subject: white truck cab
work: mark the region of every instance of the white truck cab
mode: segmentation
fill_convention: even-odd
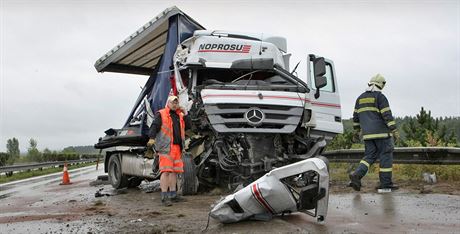
[[[292,133],[297,126],[299,117],[306,113],[309,118],[304,118],[302,123],[303,127],[310,128],[315,136],[323,136],[329,141],[336,133],[342,133],[343,129],[341,121],[340,100],[333,62],[325,59],[325,75],[326,85],[319,89],[319,96],[315,97],[316,91],[313,62],[317,58],[313,55],[308,55],[308,63],[307,86],[288,72],[290,54],[287,53],[287,40],[282,37],[237,32],[202,30],[197,30],[192,37],[182,43],[180,58],[182,68],[191,68],[192,91],[196,91],[196,87],[206,83],[215,83],[199,90],[204,104],[212,105],[213,110],[218,103],[232,104],[247,104],[269,106],[282,106],[299,107],[303,109],[289,109],[290,116],[287,120],[270,120],[272,124],[286,124],[283,128],[284,133]],[[224,126],[225,120],[211,113],[211,119],[217,131],[235,132],[244,131],[260,131],[260,129],[248,129],[244,130],[240,128],[231,129]],[[268,72],[266,67],[281,70],[285,75],[293,77],[288,82],[279,74]],[[251,70],[246,76],[235,77],[228,73],[235,73],[241,70]],[[260,124],[269,123],[268,119]]]

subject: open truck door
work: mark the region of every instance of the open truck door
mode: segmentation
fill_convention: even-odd
[[[343,133],[343,129],[341,111],[340,98],[333,61],[313,55],[309,55],[308,70],[308,83],[312,90],[310,98],[312,111],[315,114],[312,116],[313,124],[313,129],[312,134],[316,134],[324,136],[328,140],[332,139],[332,137],[339,133]]]

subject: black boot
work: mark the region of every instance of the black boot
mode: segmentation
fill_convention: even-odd
[[[161,201],[163,206],[172,206],[171,199],[168,195],[168,192],[161,192]]]
[[[359,177],[359,176],[354,173],[350,173],[352,174],[349,174],[350,181],[349,186],[353,188],[356,191],[360,191],[361,185],[361,181]]]

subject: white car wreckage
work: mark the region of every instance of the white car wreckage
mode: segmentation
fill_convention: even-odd
[[[324,222],[327,214],[328,204],[329,175],[327,165],[327,160],[325,157],[308,159],[273,170],[247,186],[233,194],[229,195],[217,203],[211,211],[210,216],[215,219],[223,223],[231,223],[241,221],[247,219],[261,219],[265,220],[272,217],[273,215],[288,214],[299,211],[317,218],[318,222]]]

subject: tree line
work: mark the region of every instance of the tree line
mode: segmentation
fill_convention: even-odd
[[[396,122],[401,138],[394,144],[398,147],[429,147],[433,146],[446,147],[460,147],[460,142],[458,136],[460,136],[460,117],[445,117],[435,118],[431,116],[431,111],[427,111],[422,107],[419,113],[414,117],[396,118]],[[344,133],[336,136],[327,147],[328,150],[359,148],[364,148],[363,142],[357,142],[353,141],[353,134],[352,119],[343,120],[344,126]]]
[[[94,147],[90,146],[85,146],[67,147],[60,151],[52,151],[46,148],[42,151],[38,150],[37,146],[38,144],[37,140],[33,139],[33,138],[29,140],[29,147],[27,148],[27,152],[24,157],[21,157],[21,153],[19,147],[19,142],[17,138],[13,137],[12,139],[8,139],[6,146],[7,152],[0,152],[0,166],[11,165],[15,163],[39,162],[62,161],[75,160],[88,158],[92,158],[96,157],[98,153]],[[84,149],[83,151],[79,151],[80,149]],[[92,150],[88,149],[92,147]]]

